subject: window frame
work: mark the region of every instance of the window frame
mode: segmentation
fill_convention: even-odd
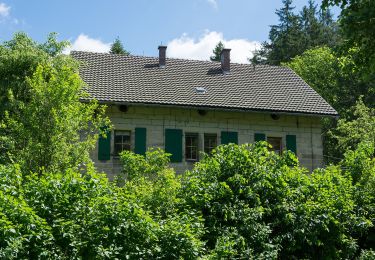
[[[119,154],[123,151],[132,151],[132,139],[131,141],[132,131],[130,130],[124,130],[116,129],[118,130],[114,130],[113,138],[113,157],[118,158],[121,156]],[[124,143],[123,137],[127,135],[122,134],[122,135],[117,134],[120,132],[126,132],[128,133],[129,141],[128,143]],[[117,143],[116,141],[116,137],[118,136],[122,136],[122,138],[121,143]],[[119,144],[123,147],[122,148],[118,153],[117,150],[116,145],[117,145]],[[128,145],[128,149],[124,149],[125,144],[127,147]]]
[[[277,136],[268,136],[266,137],[267,143],[268,143],[272,145],[272,148],[269,148],[270,151],[274,151],[276,154],[281,155],[283,151],[284,147],[283,146],[283,137]],[[269,141],[270,138],[275,140],[279,140],[279,149],[275,149],[275,148]],[[278,154],[277,152],[278,150]]]
[[[211,154],[212,150],[216,148],[218,145],[218,134],[216,133],[204,133],[203,136],[203,151],[207,154]],[[206,140],[210,140],[208,139],[212,137],[216,138],[215,139],[215,143],[214,146],[210,145],[210,142],[206,148]]]
[[[199,153],[200,149],[199,144],[199,133],[187,132],[189,133],[185,133],[184,142],[185,149],[184,150],[185,153],[184,154],[185,161],[190,162],[194,162],[199,161]],[[196,143],[194,147],[193,144],[189,144],[188,146],[187,138],[190,138],[188,137],[192,137],[196,138]],[[196,154],[196,158],[188,158],[188,154],[192,155],[193,153],[193,148],[195,148],[196,149],[195,154]],[[190,148],[189,154],[188,152],[187,148]]]

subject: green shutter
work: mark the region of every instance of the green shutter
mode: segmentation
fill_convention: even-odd
[[[134,152],[138,154],[144,155],[146,151],[146,128],[135,128],[135,148]]]
[[[221,134],[221,144],[227,144],[231,143],[238,144],[238,133],[236,132],[232,132],[222,131]]]
[[[168,153],[172,154],[170,158],[171,162],[182,162],[182,130],[178,129],[166,129],[165,132],[165,151]]]
[[[266,141],[266,135],[262,133],[255,133],[254,136],[254,141],[257,142],[262,141]]]
[[[286,135],[286,144],[287,150],[289,150],[296,154],[297,152],[296,135]]]
[[[111,144],[111,132],[109,131],[107,131],[105,139],[104,137],[100,135],[99,137],[98,144],[98,160],[110,160]]]

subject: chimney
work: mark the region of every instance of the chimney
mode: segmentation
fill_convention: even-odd
[[[226,74],[230,73],[230,53],[231,49],[228,49],[224,48],[221,52],[221,68],[224,74]]]
[[[160,46],[158,47],[159,53],[159,67],[161,68],[165,68],[166,64],[166,52],[167,46]]]

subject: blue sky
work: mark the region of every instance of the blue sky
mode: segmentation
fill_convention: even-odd
[[[135,1],[115,0],[58,0],[35,0],[31,1],[23,0],[0,0],[0,41],[9,40],[16,31],[24,31],[37,41],[44,41],[49,32],[58,32],[60,39],[69,40],[73,43],[72,49],[103,52],[107,51],[111,42],[119,35],[127,50],[136,55],[157,56],[157,46],[161,43],[168,45],[167,55],[171,57],[178,57],[196,59],[208,59],[212,49],[219,40],[223,40],[226,46],[232,48],[232,57],[235,62],[246,62],[246,57],[250,56],[253,49],[259,47],[259,43],[268,39],[269,26],[278,22],[274,11],[282,6],[281,0],[153,0],[139,0]],[[308,0],[294,0],[294,4],[299,11]]]

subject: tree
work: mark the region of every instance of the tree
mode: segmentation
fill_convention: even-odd
[[[111,54],[119,54],[128,55],[131,53],[129,52],[128,51],[124,49],[123,45],[118,36],[113,43],[112,43],[110,51]]]
[[[215,47],[213,50],[213,53],[214,55],[210,57],[210,60],[213,61],[221,61],[221,53],[224,48],[225,48],[223,43],[220,40],[219,42]]]
[[[355,150],[360,143],[370,143],[375,148],[375,109],[373,108],[366,107],[361,97],[353,108],[352,107],[354,117],[351,121],[345,118],[339,119],[337,128],[331,131],[333,135],[338,141],[338,145],[337,149],[341,149],[342,151]]]
[[[331,167],[315,171],[311,174],[306,174],[305,170],[298,166],[298,162],[294,154],[287,152],[281,156],[269,151],[266,142],[238,146],[233,144],[218,147],[213,153],[197,163],[192,171],[187,172],[182,181],[182,196],[187,203],[186,207],[200,211],[204,219],[205,234],[202,238],[206,243],[206,248],[215,259],[220,258],[290,259],[319,259],[326,258],[330,259],[353,258],[357,249],[356,241],[351,232],[358,231],[358,227],[363,223],[363,230],[367,230],[370,225],[368,219],[354,213],[355,206],[354,202],[352,181],[349,177],[341,172],[340,167]]]
[[[84,90],[85,85],[78,73],[79,64],[69,56],[61,54],[66,42],[57,42],[55,33],[50,35],[47,42],[43,44],[39,44],[33,41],[24,33],[17,33],[13,39],[0,45],[0,158],[0,164],[15,162],[20,164],[24,173],[49,171],[54,172],[73,167],[81,167],[90,162],[89,151],[94,148],[98,134],[100,125],[108,124],[107,120],[103,117],[105,108],[94,101],[81,102],[88,97]]]
[[[280,63],[289,61],[296,56],[301,54],[306,50],[314,47],[327,45],[331,47],[336,45],[339,41],[336,23],[333,21],[332,16],[329,10],[318,12],[317,7],[312,0],[309,1],[307,6],[304,6],[300,14],[295,14],[293,11],[292,0],[283,0],[284,7],[276,11],[279,18],[279,25],[272,25],[269,35],[269,42],[263,42],[260,50],[255,51],[253,58],[250,61],[254,64],[263,64],[280,65]]]
[[[364,76],[374,79],[375,63],[375,32],[374,28],[375,14],[375,1],[369,0],[324,0],[322,5],[326,8],[330,5],[338,5],[342,8],[339,21],[343,36],[345,39],[345,50],[355,47],[359,48],[359,51],[356,57],[356,61],[357,65],[362,67],[363,73]]]
[[[292,4],[292,0],[283,0],[283,7],[275,12],[279,18],[279,25],[272,25],[270,30],[269,35],[270,42],[263,42],[261,51],[255,53],[251,61],[254,63],[266,63],[279,65],[281,61],[287,61],[301,52],[302,44],[301,40],[302,36],[302,29],[299,21],[299,17],[293,13],[294,8],[295,8]],[[262,53],[265,57],[260,56]]]
[[[339,122],[349,122],[358,118],[358,114],[354,108],[359,98],[362,97],[364,105],[369,106],[373,105],[375,101],[374,88],[361,77],[360,69],[355,62],[355,58],[358,48],[352,48],[343,56],[338,52],[328,47],[321,47],[308,50],[301,55],[297,56],[287,63],[283,63],[283,65],[290,67],[310,85],[315,90],[331,104],[338,112],[341,118]],[[340,131],[340,138],[329,133],[336,133],[337,121],[326,117],[323,121],[324,154],[326,162],[338,162],[346,150],[350,146],[338,144],[343,140],[352,139],[352,143],[357,143],[353,139],[357,134],[346,132],[349,136],[344,136],[344,132]]]

